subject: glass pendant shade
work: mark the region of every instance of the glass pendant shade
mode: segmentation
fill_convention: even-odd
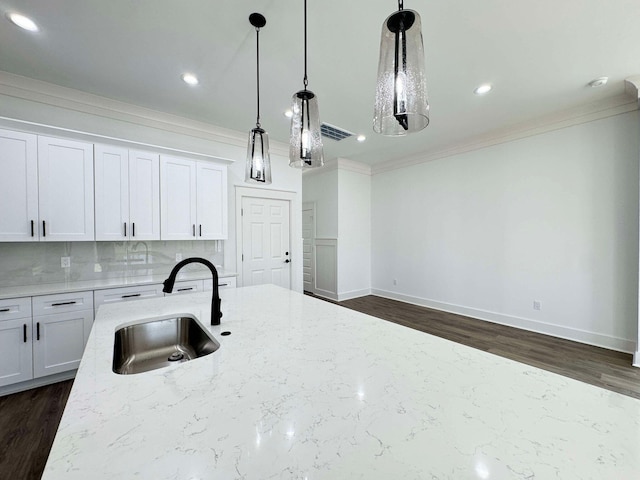
[[[269,141],[267,132],[261,128],[256,127],[250,131],[247,152],[246,170],[245,177],[245,182],[249,183],[268,184],[272,183],[270,158],[269,149]]]
[[[426,85],[424,52],[420,16],[416,11],[401,9],[388,17],[383,24],[382,30],[373,128],[376,133],[392,136],[401,136],[424,129],[429,124],[429,108]]]
[[[305,89],[294,94],[292,100],[292,109],[290,144],[289,156],[290,160],[290,166],[298,168],[312,168],[321,167],[324,165],[322,140],[317,97],[313,92]]]

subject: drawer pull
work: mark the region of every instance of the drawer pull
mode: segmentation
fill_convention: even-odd
[[[176,290],[178,291],[188,291],[193,290],[193,287],[187,287],[185,288],[180,288]]]
[[[39,342],[40,338],[40,324],[38,321],[36,325],[37,327],[37,339]]]
[[[23,337],[24,343],[27,343],[27,325],[25,324],[23,324]]]
[[[10,308],[3,308],[5,309],[0,309],[0,313],[5,312],[9,312],[10,310]]]
[[[75,301],[67,301],[69,302],[65,302],[53,303],[52,305],[53,307],[69,305],[72,305],[78,303]]]
[[[137,297],[141,296],[141,293],[136,293],[134,294],[122,295],[121,298],[128,298]]]
[[[218,284],[219,287],[223,286],[227,286],[230,284],[226,283],[221,283],[223,284]]]

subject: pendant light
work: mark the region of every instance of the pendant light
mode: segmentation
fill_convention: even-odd
[[[401,136],[424,129],[429,123],[429,103],[428,105],[424,63],[424,53],[420,15],[412,10],[404,10],[403,0],[398,0],[399,10],[388,17],[383,24],[382,31],[373,127],[375,132],[391,136]]]
[[[258,13],[252,13],[249,17],[250,24],[256,28],[256,48],[257,108],[257,112],[256,127],[250,131],[247,152],[247,157],[245,178],[245,182],[249,183],[268,184],[272,183],[268,133],[260,126],[260,93],[259,60],[259,30],[266,25],[266,20],[264,16]]]
[[[289,156],[290,160],[290,166],[300,168],[312,168],[324,166],[322,139],[321,135],[317,96],[307,89],[308,84],[307,69],[307,0],[304,1],[304,89],[295,93],[292,99],[292,108],[290,144]]]

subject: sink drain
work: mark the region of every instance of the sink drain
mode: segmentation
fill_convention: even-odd
[[[174,352],[168,357],[168,361],[172,362],[181,360],[184,358],[184,354],[180,352]]]

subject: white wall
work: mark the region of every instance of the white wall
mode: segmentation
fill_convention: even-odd
[[[373,176],[372,187],[372,284],[374,293],[624,351],[635,351],[638,311],[638,120],[636,111]],[[540,311],[532,309],[534,300],[541,303]]]
[[[303,202],[315,202],[316,206],[316,238],[330,238],[334,239],[338,238],[338,172],[336,168],[331,170],[315,171],[307,173],[303,177]]]
[[[338,294],[339,300],[361,296],[370,293],[371,285],[371,176],[347,170],[338,169],[338,201],[339,205],[338,220]]]

